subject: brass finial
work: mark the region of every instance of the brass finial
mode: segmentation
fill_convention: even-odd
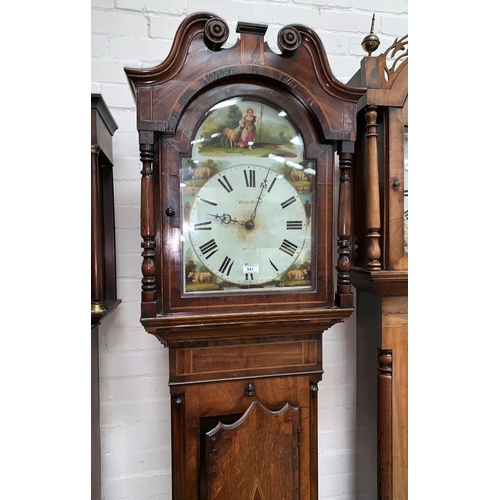
[[[375,14],[373,14],[371,26],[370,34],[365,37],[362,42],[362,48],[367,52],[369,57],[379,46],[380,42],[378,36],[374,34],[374,30]]]

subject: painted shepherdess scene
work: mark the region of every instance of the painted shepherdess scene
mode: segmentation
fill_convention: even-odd
[[[240,101],[233,99],[211,109],[205,118],[196,141],[199,154],[205,156],[255,156],[266,157],[270,154],[278,155],[285,158],[295,158],[301,154],[297,151],[302,147],[295,130],[291,127],[284,111],[279,111],[267,105],[252,101]]]

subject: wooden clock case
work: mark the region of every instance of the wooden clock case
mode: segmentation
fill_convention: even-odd
[[[398,40],[381,55],[364,57],[361,68],[348,83],[368,89],[358,104],[358,134],[353,172],[354,209],[353,230],[354,235],[352,281],[356,289],[357,341],[357,422],[358,442],[367,444],[358,449],[358,477],[365,478],[364,484],[359,484],[359,498],[370,498],[376,487],[379,499],[402,499],[408,496],[408,265],[408,248],[404,233],[405,207],[404,198],[408,188],[405,184],[405,134],[408,130],[408,57],[407,35]]]
[[[91,415],[91,439],[92,455],[91,478],[91,500],[101,500],[101,467],[100,422],[99,367],[99,326],[102,320],[114,311],[121,302],[117,297],[116,282],[116,259],[114,205],[113,172],[113,136],[118,127],[101,94],[91,94],[91,101]]]
[[[263,38],[268,26],[239,22],[236,30],[241,36],[232,48],[222,48],[230,33],[226,22],[208,12],[187,16],[177,31],[170,55],[156,67],[145,69],[125,68],[137,105],[137,122],[141,160],[143,164],[141,187],[141,227],[143,253],[141,323],[169,349],[169,382],[172,399],[172,479],[174,499],[294,498],[317,499],[317,393],[322,374],[322,333],[333,325],[346,320],[354,311],[350,279],[351,194],[350,175],[356,135],[356,105],[364,91],[342,84],[331,74],[321,41],[313,31],[301,25],[283,27],[278,36],[281,55],[271,51]],[[287,110],[304,139],[306,155],[317,163],[316,287],[313,291],[282,294],[263,293],[189,297],[182,294],[181,279],[184,274],[179,247],[182,208],[179,193],[179,161],[190,153],[194,131],[209,109],[223,100],[240,96],[268,102]],[[335,153],[339,154],[340,176],[336,257],[334,244],[335,210]]]
[[[117,299],[116,282],[116,257],[115,234],[114,199],[113,174],[113,147],[112,138],[118,127],[109,110],[101,94],[91,94],[91,101],[91,318],[92,326],[97,326],[103,318],[115,310],[122,300]]]

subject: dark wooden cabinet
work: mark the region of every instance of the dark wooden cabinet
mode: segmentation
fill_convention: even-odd
[[[117,299],[116,284],[116,259],[113,176],[113,150],[112,137],[117,129],[117,125],[101,95],[92,93],[91,98],[91,316],[92,326],[98,325],[102,318],[114,310],[121,300]]]
[[[116,283],[116,262],[113,175],[113,152],[112,137],[117,129],[117,125],[107,107],[101,95],[92,93],[91,98],[91,423],[91,457],[92,461],[91,472],[91,500],[99,500],[101,496],[100,400],[99,389],[99,325],[102,319],[114,311],[121,301],[117,298]]]
[[[352,201],[350,177],[356,136],[356,105],[365,91],[340,83],[331,73],[321,41],[315,32],[301,25],[286,26],[277,34],[281,55],[270,50],[265,41],[266,25],[239,22],[236,31],[241,36],[232,48],[223,48],[230,31],[225,21],[207,12],[187,16],[177,31],[170,55],[155,68],[125,68],[137,105],[140,158],[143,165],[141,185],[142,285],[141,320],[143,327],[169,348],[170,369],[169,382],[172,399],[172,464],[173,499],[180,500],[251,498],[318,499],[317,433],[317,393],[322,374],[322,334],[329,327],[347,319],[354,312],[350,277]],[[340,181],[336,200],[335,154],[340,164]],[[333,215],[338,206],[337,232]]]
[[[353,172],[354,209],[353,230],[354,234],[352,280],[356,290],[357,346],[357,389],[358,455],[357,474],[364,484],[359,487],[359,498],[373,498],[369,492],[376,489],[379,500],[404,499],[408,497],[408,235],[408,67],[407,36],[403,36],[379,56],[368,56],[361,61],[361,68],[348,84],[368,89],[358,104],[358,134]]]

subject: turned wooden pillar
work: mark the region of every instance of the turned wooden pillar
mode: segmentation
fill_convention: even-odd
[[[367,269],[374,270],[381,270],[381,259],[380,232],[381,223],[380,212],[380,195],[378,163],[377,128],[377,106],[373,105],[368,105],[366,111],[367,168],[366,215],[367,237]]]
[[[153,172],[155,156],[155,150],[153,142],[153,133],[147,132],[141,132],[140,137],[140,159],[143,165],[141,173],[141,235],[143,239],[141,246],[143,249],[142,255],[143,259],[142,268],[142,305],[144,313],[149,316],[156,314],[156,293],[157,289],[156,278],[156,268],[155,251],[156,245],[155,238],[156,232],[154,195]]]
[[[341,145],[341,150],[339,154],[340,182],[339,189],[338,222],[338,246],[337,277],[336,305],[340,307],[353,307],[353,297],[351,289],[350,272],[351,266],[350,253],[352,220],[351,222],[352,204],[352,189],[350,172],[351,172],[353,160],[353,143],[343,142]]]

